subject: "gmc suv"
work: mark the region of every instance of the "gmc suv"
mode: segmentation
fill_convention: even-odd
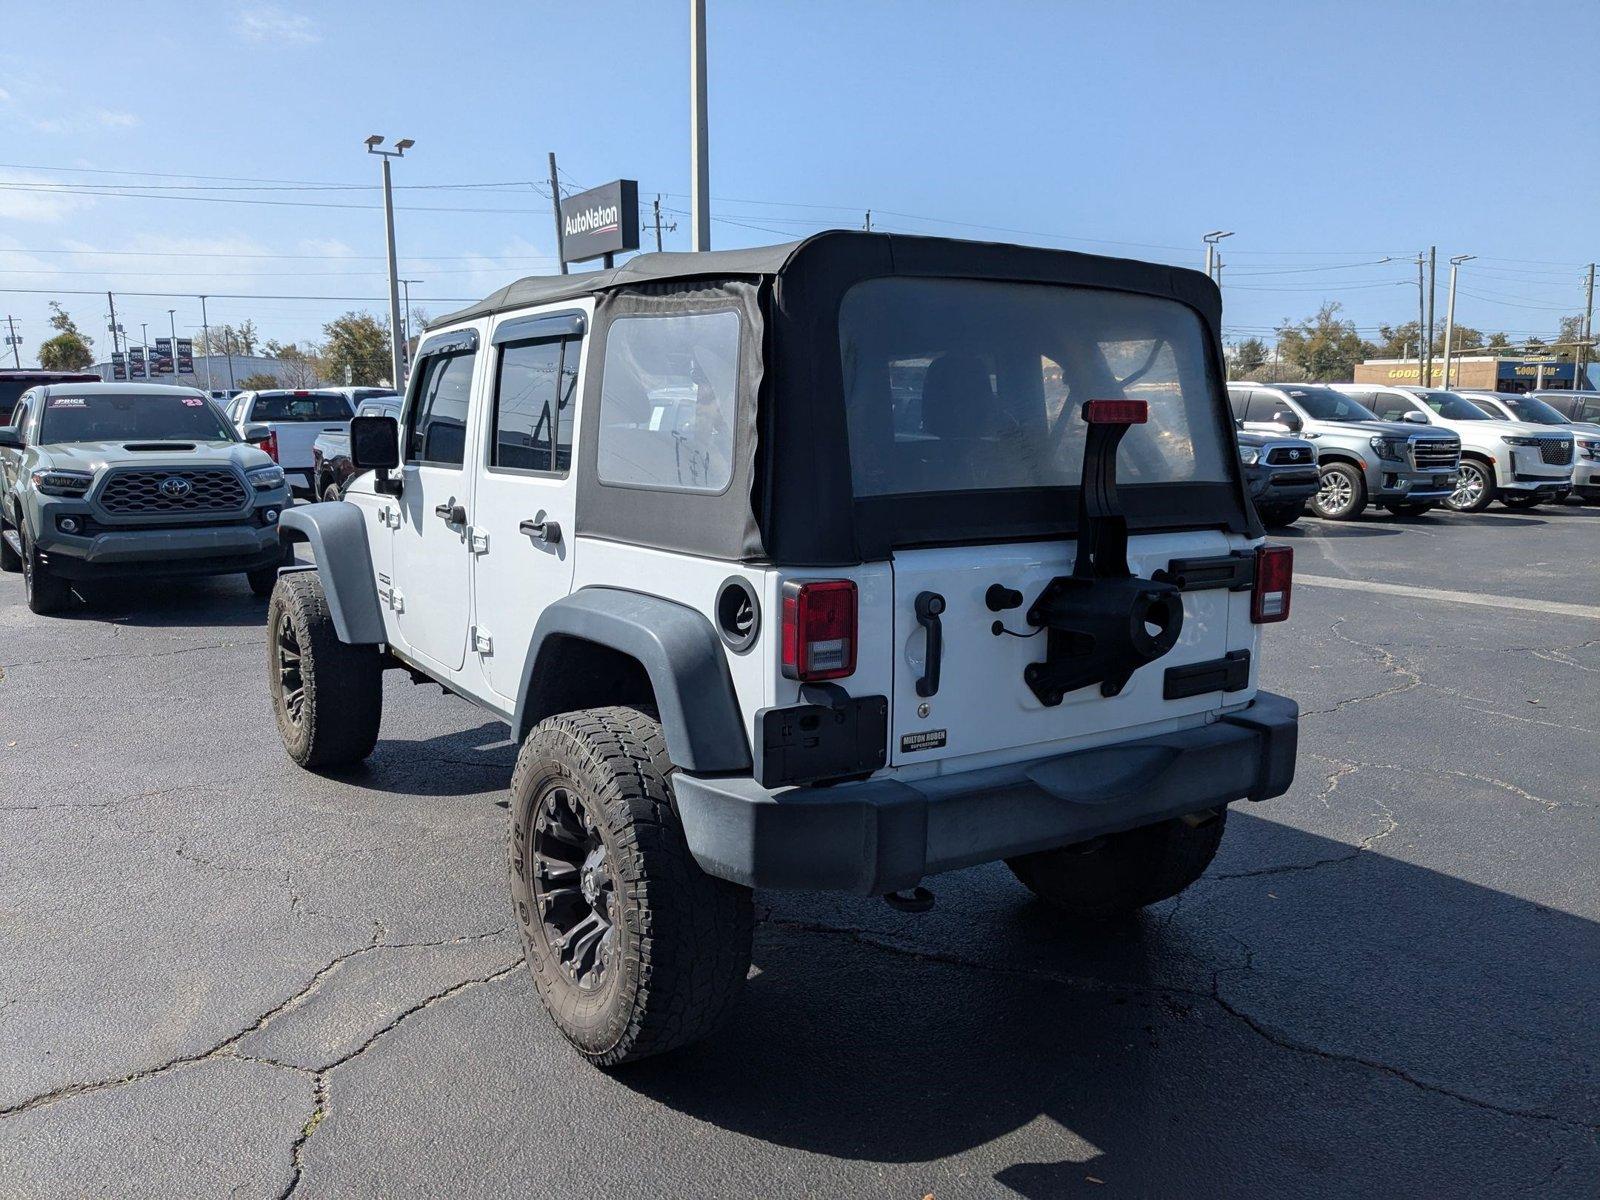
[[[1455,436],[1384,421],[1356,400],[1327,385],[1236,382],[1227,384],[1234,415],[1249,430],[1295,434],[1316,444],[1321,487],[1310,502],[1314,514],[1334,521],[1356,518],[1370,502],[1379,504],[1395,513],[1418,514],[1449,498],[1456,486],[1461,443]]]

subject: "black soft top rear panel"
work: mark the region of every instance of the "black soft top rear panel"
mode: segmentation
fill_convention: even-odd
[[[599,372],[591,371],[586,397],[587,448],[581,450],[579,532],[722,558],[771,561],[794,565],[843,565],[886,558],[896,545],[1071,536],[1076,516],[1076,488],[953,493],[857,500],[853,494],[839,339],[839,308],[847,291],[862,281],[889,275],[1069,285],[1139,293],[1180,302],[1197,312],[1207,326],[1222,446],[1236,445],[1223,385],[1219,291],[1201,272],[1159,264],[1033,247],[836,230],[799,242],[755,249],[639,255],[617,269],[516,281],[477,304],[434,322],[440,326],[525,307],[592,295],[599,298],[594,333],[602,349],[611,318],[628,313],[726,305],[739,308],[747,324],[740,375],[738,457],[742,467],[722,503],[667,493],[620,497],[592,476],[593,428],[599,396]],[[1228,454],[1232,483],[1158,485],[1126,490],[1124,498],[1133,528],[1199,524],[1259,533],[1234,454]]]

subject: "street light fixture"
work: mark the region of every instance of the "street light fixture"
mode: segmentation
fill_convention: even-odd
[[[1221,240],[1234,235],[1232,231],[1216,230],[1203,235],[1203,241],[1206,246],[1205,271],[1209,278],[1215,279],[1216,246]]]
[[[397,140],[392,150],[379,149],[385,139],[383,135],[372,135],[365,140],[367,152],[381,157],[386,232],[390,306],[391,380],[397,392],[404,387],[401,335],[402,326],[400,308],[398,275],[395,242],[390,159],[400,157],[416,143],[408,138]]]

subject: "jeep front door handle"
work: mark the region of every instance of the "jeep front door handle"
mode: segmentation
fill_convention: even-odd
[[[521,522],[519,526],[519,532],[524,535],[536,538],[548,544],[558,544],[561,540],[562,534],[560,525],[556,521],[548,519],[540,521],[529,519]]]
[[[945,597],[935,592],[923,591],[915,598],[915,610],[917,621],[926,632],[925,662],[924,673],[916,682],[915,689],[918,696],[926,698],[935,695],[939,689],[942,658],[942,625],[940,617],[946,606]]]
[[[464,525],[467,520],[466,512],[463,506],[458,504],[442,504],[435,507],[435,514],[450,525]]]

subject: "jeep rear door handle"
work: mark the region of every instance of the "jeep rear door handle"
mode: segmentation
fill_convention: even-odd
[[[923,676],[917,680],[915,687],[917,695],[924,698],[934,696],[939,689],[942,658],[942,625],[940,617],[946,606],[945,598],[937,593],[925,591],[918,594],[915,600],[915,610],[917,621],[926,632],[925,664]]]
[[[556,544],[560,542],[562,535],[560,526],[556,521],[548,519],[541,521],[529,519],[521,522],[519,526],[519,532],[524,535],[537,538],[548,544]]]
[[[442,504],[435,507],[435,514],[450,525],[464,525],[467,519],[466,512],[463,506],[458,504]]]

